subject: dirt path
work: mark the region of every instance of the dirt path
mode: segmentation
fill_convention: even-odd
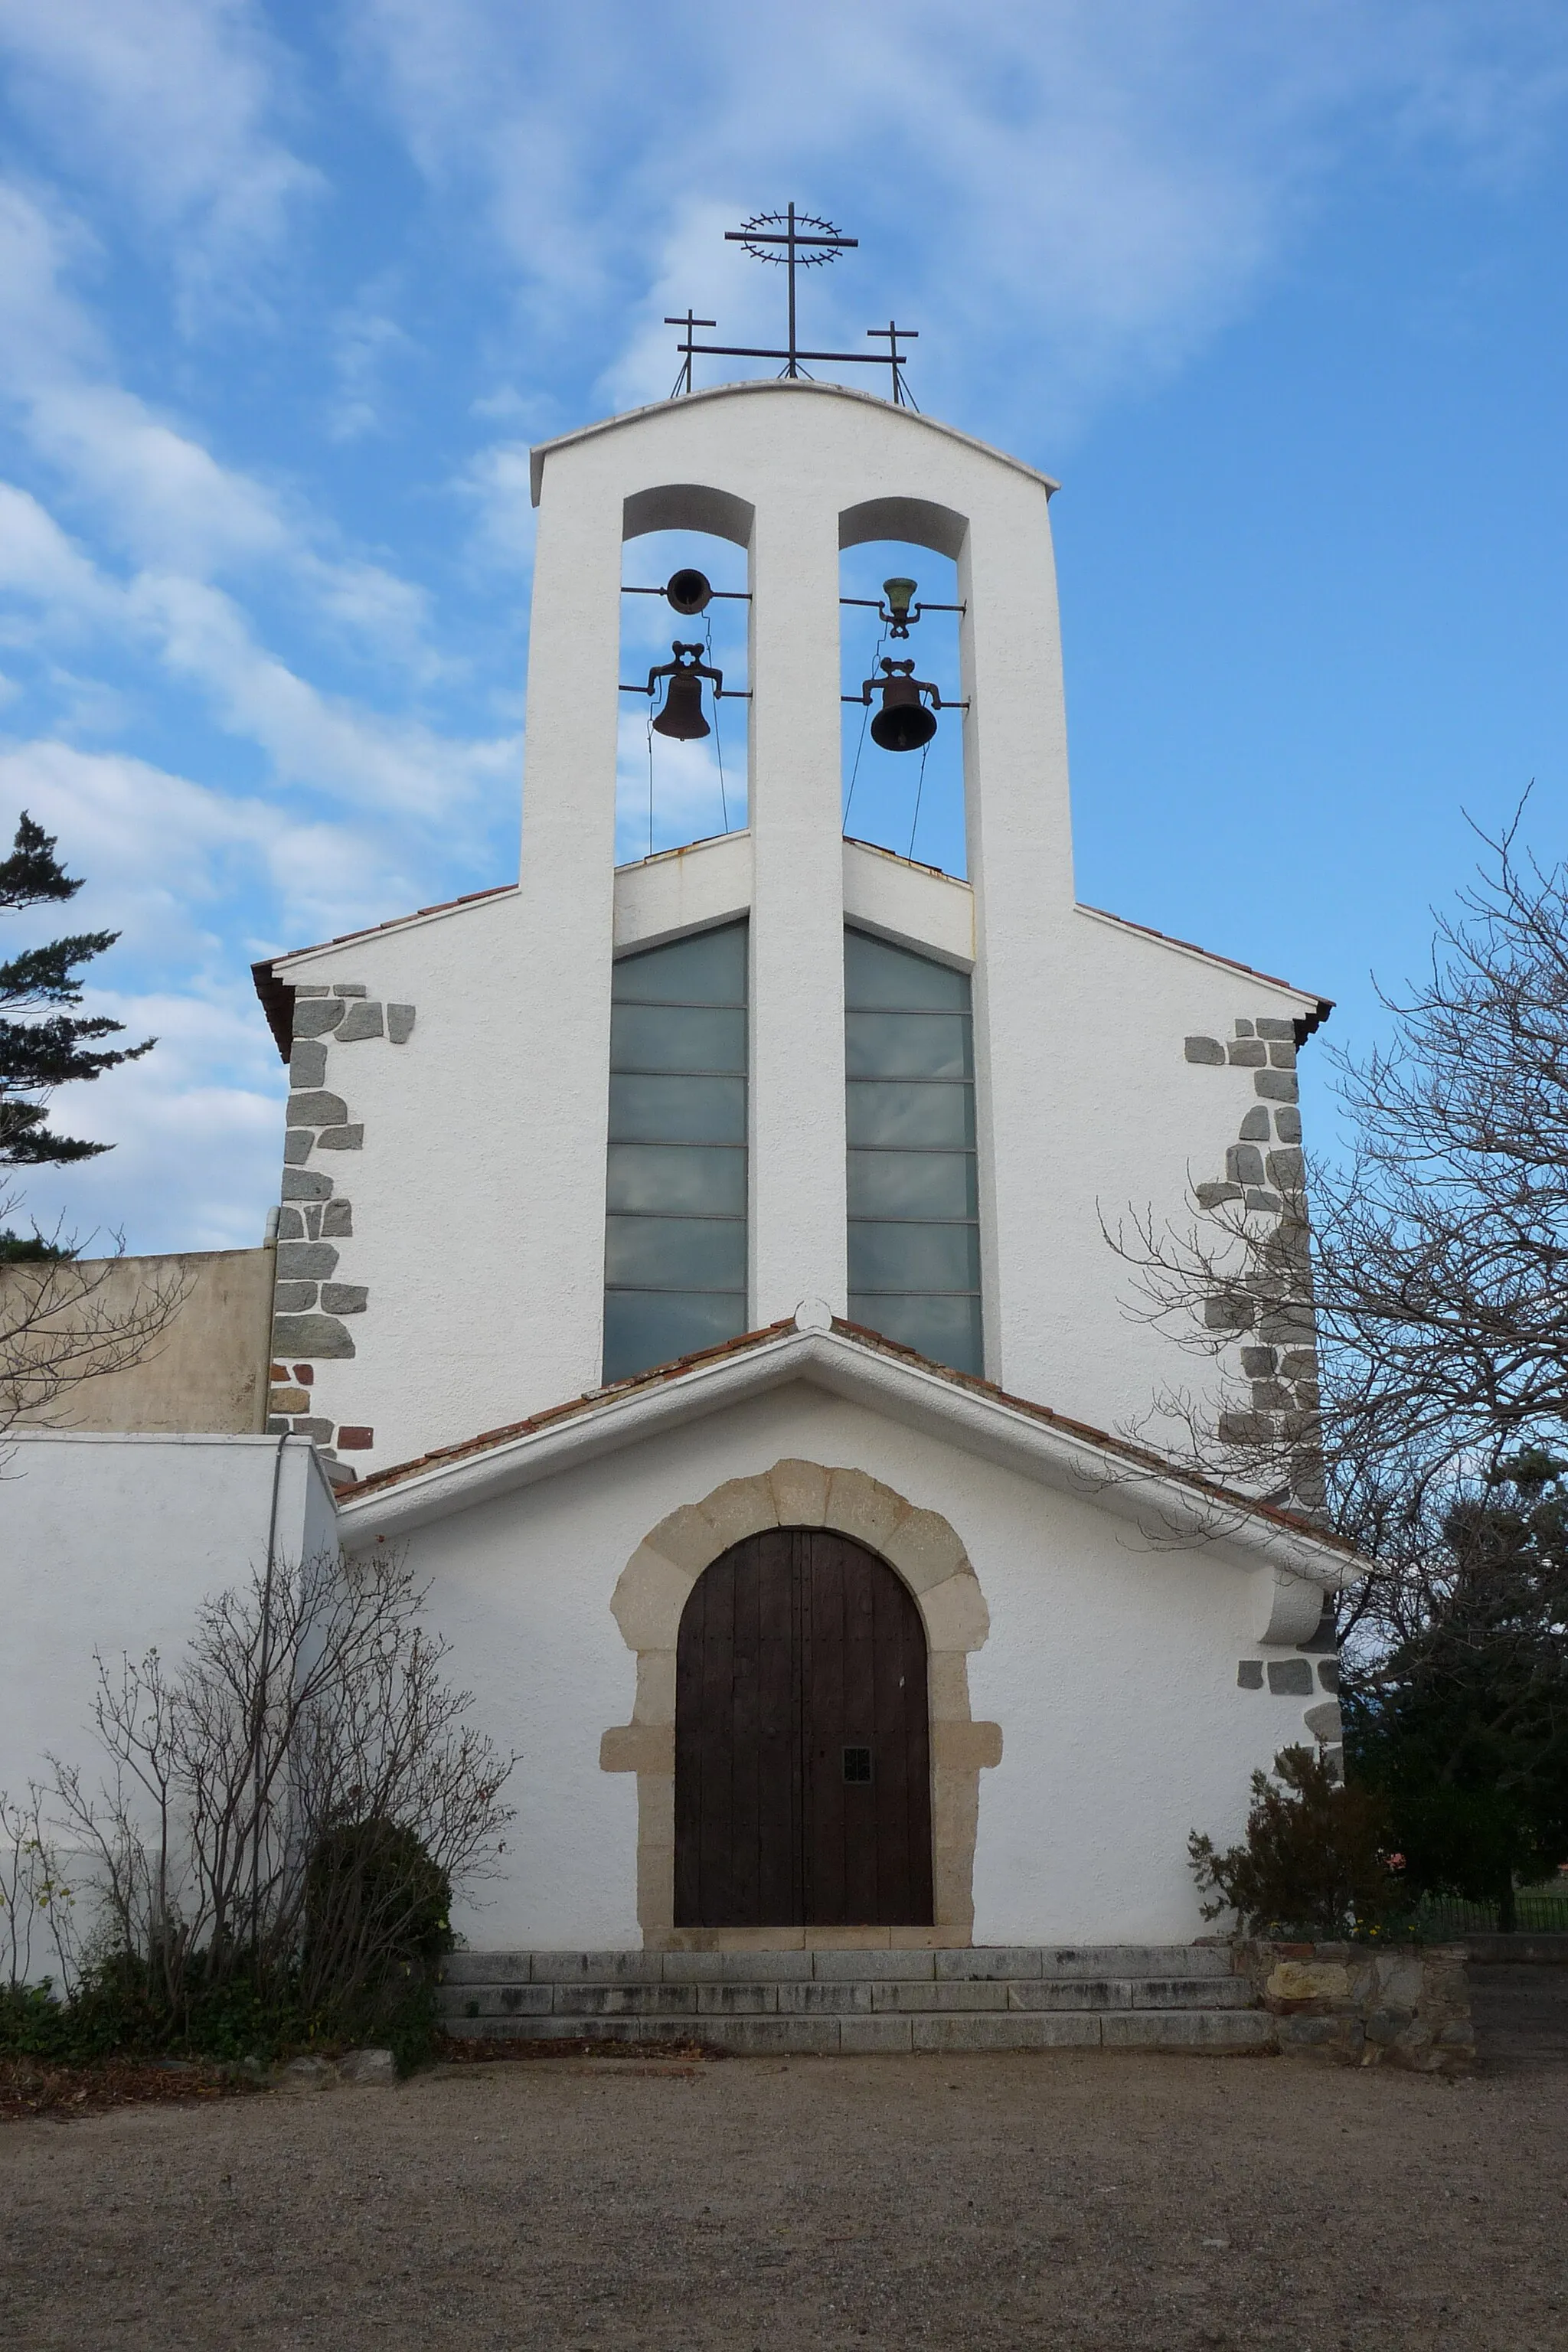
[[[333,2091],[0,2126],[0,2341],[36,2352],[291,2347],[676,2351],[917,2347],[1112,2352],[1228,2345],[1242,2352],[1562,2352],[1568,2344],[1568,2048],[1532,2054],[1528,2022],[1520,2043],[1466,2084],[1256,2061],[1052,2053],[642,2066],[607,2060],[460,2068],[391,2091]]]

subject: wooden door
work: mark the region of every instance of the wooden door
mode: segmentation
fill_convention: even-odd
[[[677,1680],[675,1916],[677,1926],[924,1925],[932,1917],[926,1640],[912,1596],[888,1565],[853,1540],[823,1529],[778,1529],[748,1538],[713,1562],[692,1591],[680,1621]]]

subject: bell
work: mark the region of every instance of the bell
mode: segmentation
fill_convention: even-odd
[[[918,583],[909,577],[897,576],[885,581],[883,585],[890,623],[890,634],[896,637],[908,637],[910,616],[910,604],[917,592]]]
[[[667,737],[684,741],[709,736],[711,729],[703,714],[700,681],[692,670],[677,667],[670,676],[663,709],[652,721],[653,730]]]
[[[912,677],[913,662],[898,665],[883,662],[888,675],[881,684],[882,709],[870,720],[870,737],[881,749],[904,753],[927,745],[937,730],[935,713],[921,703],[920,685]]]
[[[668,604],[682,616],[692,616],[703,611],[710,602],[713,591],[708,578],[696,568],[684,568],[676,571],[669,579],[665,592]]]

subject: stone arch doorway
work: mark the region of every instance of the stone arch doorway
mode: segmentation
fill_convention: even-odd
[[[737,1477],[671,1512],[644,1537],[620,1575],[610,1604],[623,1638],[636,1655],[636,1696],[631,1721],[606,1728],[601,1742],[601,1769],[637,1777],[637,1914],[647,1948],[725,1948],[731,1937],[755,1941],[755,1931],[676,1927],[674,1922],[674,1816],[676,1688],[679,1622],[693,1586],[708,1566],[744,1538],[773,1528],[827,1528],[864,1543],[895,1570],[916,1601],[927,1645],[933,1884],[932,1926],[909,1929],[920,1944],[967,1945],[973,1930],[973,1883],[981,1773],[1002,1760],[1002,1727],[973,1717],[967,1657],[984,1644],[990,1625],[986,1602],[958,1532],[940,1513],[921,1508],[858,1468],[835,1467],[791,1456],[763,1473]],[[897,1927],[835,1930],[836,1943],[870,1948],[899,1940]],[[808,1937],[810,1930],[780,1928],[779,1933]]]
[[[675,1771],[675,1927],[931,1925],[932,1889],[927,1643],[917,1603],[900,1576],[864,1544],[826,1527],[780,1527],[734,1543],[698,1578],[681,1613],[677,1649]]]

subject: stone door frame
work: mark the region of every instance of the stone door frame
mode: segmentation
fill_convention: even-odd
[[[637,1654],[636,1697],[631,1723],[606,1730],[601,1743],[601,1769],[637,1775],[637,1914],[646,1949],[727,1948],[814,1945],[969,1946],[973,1937],[973,1882],[980,1771],[1000,1763],[1001,1727],[973,1719],[966,1658],[988,1638],[990,1614],[977,1578],[953,1527],[861,1471],[785,1458],[763,1475],[731,1480],[665,1518],[645,1537],[618,1579],[610,1606],[627,1646]],[[823,1527],[855,1538],[896,1570],[916,1601],[927,1639],[931,1736],[934,1926],[903,1928],[675,1928],[674,1924],[674,1773],[677,1641],[681,1612],[697,1579],[718,1556],[746,1537],[777,1527]]]

